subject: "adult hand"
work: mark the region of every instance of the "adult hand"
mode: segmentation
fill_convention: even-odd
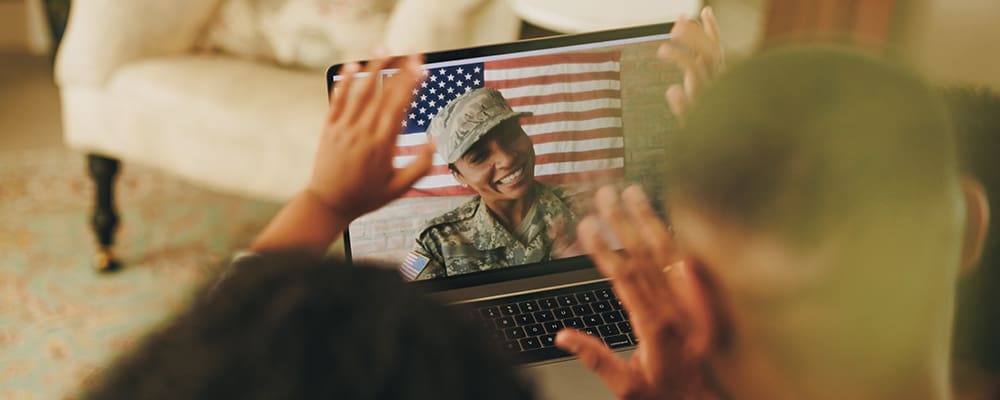
[[[355,75],[362,69],[355,63],[345,65],[342,74],[345,78],[334,86],[330,100],[330,108],[315,157],[312,175],[306,188],[286,204],[250,246],[255,251],[301,250],[324,255],[332,243],[353,219],[382,206],[405,192],[431,168],[433,148],[429,145],[422,147],[414,161],[404,168],[395,168],[392,162],[404,109],[422,76],[420,55],[374,60],[365,68],[366,78],[355,87]],[[385,68],[399,68],[398,73],[385,80],[380,91],[377,84],[379,71]]]
[[[605,382],[617,397],[625,399],[681,399],[701,397],[704,393],[701,371],[701,360],[708,346],[711,329],[705,299],[700,286],[675,248],[669,230],[656,216],[640,187],[632,186],[623,191],[621,202],[614,188],[604,187],[597,194],[595,203],[600,220],[592,216],[581,222],[577,232],[583,246],[603,274],[611,279],[615,292],[629,316],[633,331],[640,341],[631,359],[621,359],[598,338],[570,329],[561,331],[556,337],[556,345],[577,356]],[[614,250],[601,228],[601,224],[608,226],[624,250]]]
[[[402,168],[395,168],[392,163],[397,136],[400,132],[405,108],[411,100],[413,91],[422,78],[421,58],[418,54],[405,57],[386,58],[370,62],[364,71],[365,75],[361,82],[355,83],[360,67],[356,62],[345,65],[342,72],[344,78],[335,85],[331,95],[329,112],[315,158],[312,176],[306,190],[334,212],[347,220],[351,220],[380,207],[404,194],[414,183],[428,172],[432,165],[433,147],[429,144],[420,148],[414,161]],[[398,72],[386,79],[380,90],[378,83],[379,70],[398,67]]]
[[[704,7],[701,13],[701,24],[681,16],[675,23],[671,31],[671,39],[661,45],[657,54],[662,60],[676,65],[684,74],[683,83],[671,85],[665,94],[669,107],[680,123],[684,122],[685,117],[698,93],[724,66],[724,56],[720,41],[718,25],[711,7]]]

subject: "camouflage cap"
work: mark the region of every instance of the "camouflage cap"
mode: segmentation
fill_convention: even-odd
[[[435,115],[430,124],[427,131],[435,143],[438,153],[450,164],[461,158],[463,154],[492,129],[502,122],[511,118],[533,115],[531,112],[514,112],[499,91],[493,88],[479,88],[459,96],[450,102]]]

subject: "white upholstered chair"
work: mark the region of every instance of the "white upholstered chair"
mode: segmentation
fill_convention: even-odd
[[[89,168],[97,183],[96,211],[92,222],[99,239],[98,268],[114,267],[111,249],[118,220],[113,203],[113,179],[120,161],[154,167],[215,190],[279,201],[286,200],[302,187],[307,178],[327,102],[324,72],[283,68],[271,63],[196,51],[196,43],[221,0],[73,0],[67,29],[57,57],[56,74],[61,93],[65,139],[69,146],[88,154]],[[399,0],[387,24],[384,41],[390,50],[425,51],[457,46],[516,40],[520,22],[504,0]],[[427,10],[448,1],[470,5],[459,35],[414,35],[418,28],[439,25],[455,29],[454,16],[444,15],[437,20]],[[424,12],[426,18],[413,18]]]

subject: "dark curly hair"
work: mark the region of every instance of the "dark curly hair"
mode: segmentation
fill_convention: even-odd
[[[518,373],[512,360],[485,336],[473,322],[444,306],[434,302],[412,286],[404,283],[395,272],[373,265],[350,265],[343,261],[288,253],[251,256],[236,263],[225,278],[199,292],[189,308],[143,341],[136,350],[122,357],[103,375],[103,379],[83,397],[87,399],[405,399],[532,399],[534,393],[528,381]]]

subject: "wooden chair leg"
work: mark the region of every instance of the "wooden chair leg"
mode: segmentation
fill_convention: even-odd
[[[96,189],[95,206],[91,222],[92,226],[97,237],[98,247],[95,261],[97,270],[101,272],[108,272],[116,270],[120,267],[120,263],[115,259],[112,249],[115,231],[119,222],[119,217],[115,208],[114,195],[114,183],[120,164],[119,160],[88,153],[87,160],[90,175],[94,181]]]

